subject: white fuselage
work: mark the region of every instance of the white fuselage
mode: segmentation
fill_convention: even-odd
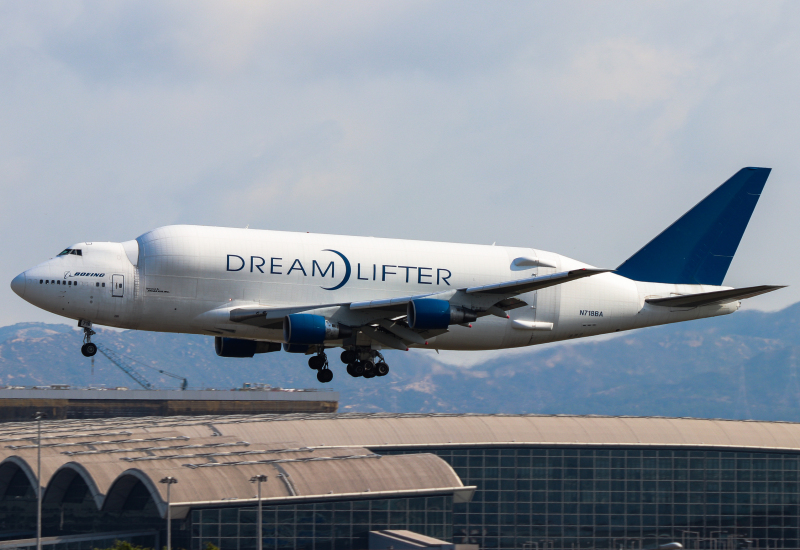
[[[430,293],[545,275],[590,266],[564,256],[535,249],[195,226],[170,226],[157,229],[125,243],[76,243],[81,255],[69,254],[53,258],[23,273],[15,289],[29,303],[64,317],[127,329],[200,334],[283,342],[283,331],[230,322],[231,309],[256,305],[271,307],[317,305],[327,312],[323,306]],[[673,308],[648,305],[644,299],[717,290],[728,287],[640,283],[609,272],[517,296],[528,305],[509,311],[510,319],[488,315],[472,323],[472,328],[453,324],[447,333],[429,339],[428,346],[440,349],[473,350],[519,347],[732,313],[738,309],[739,302],[693,308]]]

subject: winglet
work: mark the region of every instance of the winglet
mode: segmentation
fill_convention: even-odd
[[[725,276],[771,170],[770,168],[743,168],[617,268],[616,274],[638,281],[674,284],[701,284],[721,286]]]

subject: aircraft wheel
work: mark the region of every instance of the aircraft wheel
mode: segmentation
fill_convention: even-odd
[[[364,364],[364,375],[363,373],[364,378],[373,378],[377,373],[377,369],[372,361],[367,360],[363,362]]]
[[[389,366],[384,362],[380,362],[375,365],[376,371],[376,375],[379,376],[386,376],[389,372]]]
[[[90,342],[82,345],[81,349],[81,353],[86,357],[90,357],[94,356],[97,352],[97,346]]]
[[[320,354],[321,355],[315,355],[309,358],[308,363],[309,367],[312,369],[318,370],[324,367],[325,360],[324,356]]]
[[[356,351],[354,350],[347,349],[342,352],[340,357],[342,362],[349,365],[357,361],[358,357]]]
[[[317,373],[317,377],[318,381],[322,383],[326,383],[330,382],[333,378],[333,372],[329,369],[320,369]]]
[[[361,361],[357,361],[351,364],[352,370],[352,376],[357,377],[363,376],[365,371],[363,363]]]

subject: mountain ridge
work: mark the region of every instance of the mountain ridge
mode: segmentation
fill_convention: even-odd
[[[391,370],[389,376],[367,380],[348,377],[335,349],[328,355],[336,376],[329,386],[341,393],[340,411],[384,412],[451,412],[581,414],[693,417],[800,421],[800,373],[797,362],[800,351],[800,302],[777,312],[747,310],[727,316],[625,332],[613,338],[580,340],[502,353],[470,366],[458,366],[461,355],[385,351]],[[188,377],[191,387],[240,387],[243,382],[263,382],[278,387],[320,387],[304,356],[280,352],[260,355],[252,359],[230,359],[215,357],[212,338],[203,336],[100,329],[94,339],[141,363]],[[0,328],[0,385],[40,385],[63,383],[74,385],[135,386],[134,382],[99,354],[95,357],[93,374],[90,360],[80,354],[81,331],[63,324],[21,323]],[[140,372],[158,387],[175,387],[175,381],[143,366]]]

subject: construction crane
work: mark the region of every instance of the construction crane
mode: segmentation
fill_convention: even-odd
[[[105,357],[143,388],[147,390],[151,390],[155,389],[151,383],[142,375],[137,372],[134,366],[127,362],[126,359],[137,363],[142,366],[155,370],[159,373],[176,379],[181,380],[180,390],[186,390],[188,386],[188,381],[185,377],[156,368],[127,357],[121,355],[103,345],[98,343],[97,348]]]

